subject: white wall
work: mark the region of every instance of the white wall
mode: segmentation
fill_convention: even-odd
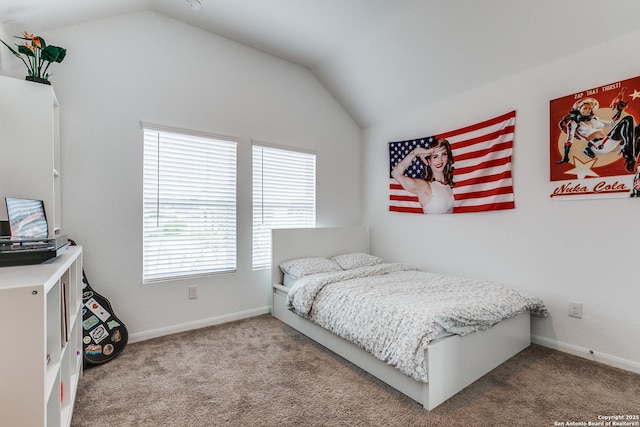
[[[638,218],[638,201],[624,199],[557,202],[549,199],[548,101],[573,92],[638,75],[640,59],[628,53],[628,47],[640,42],[640,32],[597,46],[598,65],[583,69],[584,51],[423,108],[389,118],[365,130],[361,181],[359,129],[308,71],[150,11],[88,23],[42,34],[47,40],[70,50],[63,64],[54,64],[52,80],[62,107],[63,171],[63,225],[67,234],[85,246],[85,269],[93,286],[107,297],[135,337],[141,337],[267,311],[269,273],[250,271],[250,139],[314,149],[318,152],[318,226],[355,225],[362,221],[371,227],[372,251],[388,259],[404,261],[435,271],[495,280],[542,297],[550,310],[550,318],[533,320],[534,341],[581,355],[593,349],[596,360],[640,371],[637,311],[640,289],[634,269],[634,223]],[[141,284],[141,171],[142,157],[140,121],[239,137],[239,207],[238,274],[149,285]],[[516,209],[485,213],[433,216],[388,213],[388,142],[450,130],[514,110],[518,111],[513,166]],[[24,79],[21,62],[2,51],[0,72]],[[585,303],[582,320],[566,316],[568,299]],[[187,286],[200,285],[199,299],[187,300]]]
[[[640,218],[640,200],[630,199],[571,201],[553,201],[549,196],[549,101],[585,89],[636,76],[640,73],[640,57],[630,54],[629,47],[640,43],[640,31],[626,37],[606,42],[587,52],[578,52],[563,59],[501,80],[438,103],[381,122],[363,131],[365,208],[364,223],[370,225],[372,252],[387,259],[400,260],[434,271],[492,280],[532,293],[543,299],[550,312],[550,317],[543,319],[534,318],[532,329],[535,342],[640,372],[640,322],[637,317],[640,298],[640,282],[637,271],[637,225]],[[513,173],[516,209],[479,213],[427,216],[388,212],[388,159],[387,142],[430,135],[466,126],[516,109],[517,114],[513,161]],[[584,303],[583,319],[567,317],[569,299]],[[593,58],[593,66],[583,67],[585,57]]]
[[[142,12],[60,29],[41,35],[51,42],[69,49],[64,63],[52,65],[52,82],[61,105],[63,230],[85,248],[85,270],[93,287],[110,300],[115,311],[136,339],[267,312],[269,304],[270,271],[251,271],[251,139],[317,151],[317,226],[358,225],[361,219],[361,131],[342,108],[307,70],[153,12]],[[142,144],[141,121],[239,138],[238,165],[238,272],[233,274],[144,285],[142,279]],[[193,284],[199,285],[199,299],[189,301],[187,287]]]
[[[4,45],[0,44],[0,74],[7,75],[9,71],[10,57],[13,56],[10,52]],[[7,34],[5,27],[2,25],[0,25],[0,38],[12,47],[15,39]]]

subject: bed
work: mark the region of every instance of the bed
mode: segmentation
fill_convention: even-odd
[[[366,371],[419,403],[427,410],[431,410],[445,401],[467,386],[521,351],[530,345],[530,312],[526,311],[501,321],[487,329],[461,336],[456,334],[434,338],[421,347],[420,363],[429,380],[407,374],[396,367],[375,357],[360,345],[353,344],[319,325],[309,316],[298,314],[291,310],[294,298],[289,293],[297,286],[284,286],[285,278],[280,267],[284,262],[296,259],[317,257],[328,258],[351,253],[369,253],[368,229],[363,227],[348,227],[344,228],[317,228],[272,230],[272,264],[273,316]]]

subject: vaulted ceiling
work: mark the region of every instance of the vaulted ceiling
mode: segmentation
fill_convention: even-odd
[[[601,42],[640,29],[640,2],[636,0],[275,0],[201,0],[200,10],[191,9],[186,0],[1,0],[0,5],[0,24],[8,35],[27,30],[40,33],[84,21],[143,10],[153,10],[307,68],[318,78],[356,121],[364,127],[385,119],[558,58]],[[576,72],[583,73],[593,66],[615,67],[615,64],[599,64],[595,49],[586,56],[584,64],[576,64]],[[635,54],[635,47],[630,46],[630,54]]]

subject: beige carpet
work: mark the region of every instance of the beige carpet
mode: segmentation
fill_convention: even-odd
[[[551,426],[569,422],[600,422],[598,416],[640,414],[640,376],[570,355],[533,345],[429,413],[413,401],[268,315],[244,320],[131,344],[112,362],[86,370],[80,382],[72,423],[74,427],[89,426],[449,426]]]

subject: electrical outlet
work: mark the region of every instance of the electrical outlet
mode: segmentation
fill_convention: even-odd
[[[189,286],[189,299],[194,299],[198,298],[198,287],[195,285],[191,285],[193,286]]]
[[[569,308],[568,313],[569,317],[582,318],[582,303],[580,302],[573,301],[569,301]]]

